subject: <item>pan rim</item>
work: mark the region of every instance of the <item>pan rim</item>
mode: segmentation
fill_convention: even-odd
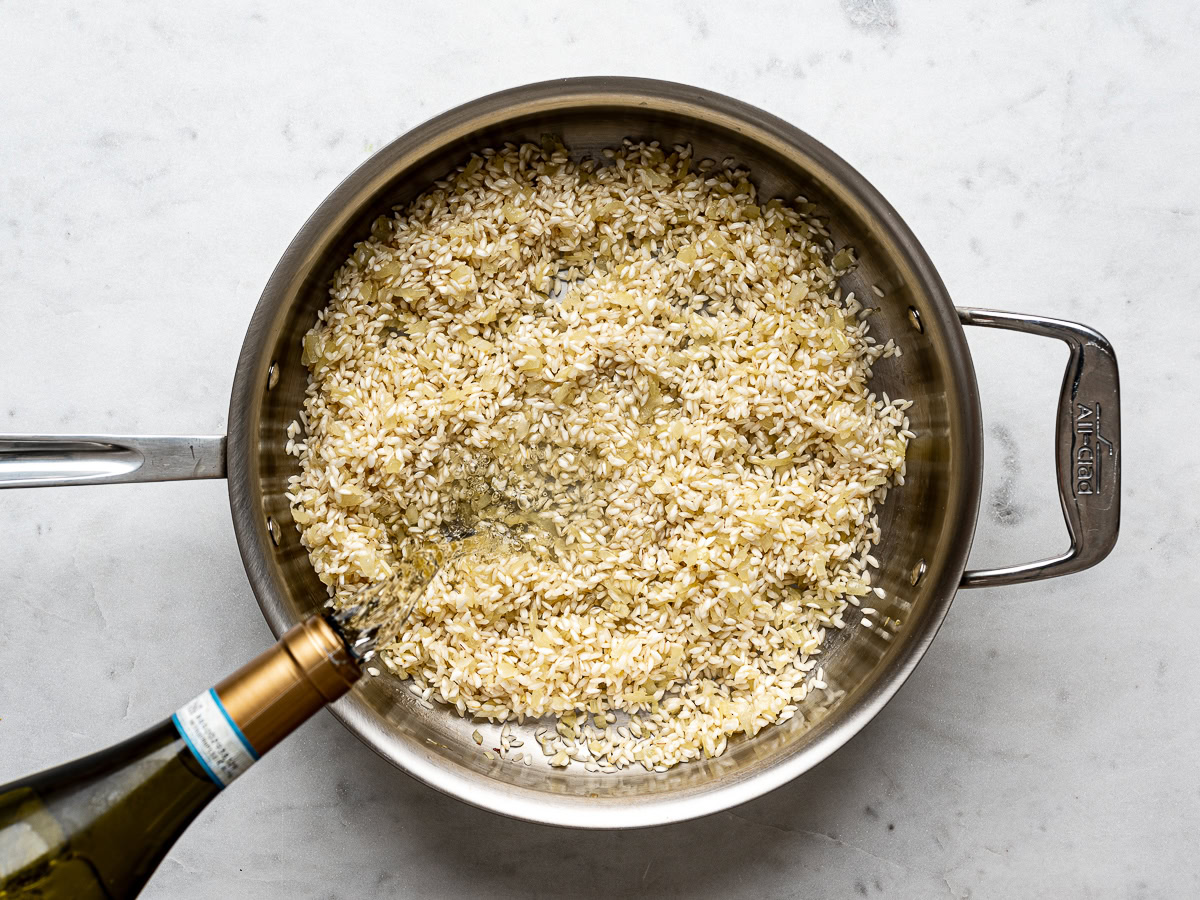
[[[807,772],[850,740],[891,700],[921,660],[945,618],[966,565],[977,519],[982,485],[983,440],[977,383],[965,335],[949,294],[924,249],[896,211],[868,181],[839,156],[801,130],[772,114],[732,98],[688,85],[650,79],[602,76],[546,81],[500,91],[456,107],[412,129],[357,167],[314,211],[284,253],[265,286],[246,333],[235,374],[228,419],[228,487],[234,529],[249,582],[271,630],[277,637],[297,621],[287,612],[286,588],[269,562],[275,549],[266,524],[258,466],[262,400],[266,390],[273,338],[292,305],[298,278],[328,236],[358,210],[354,203],[394,177],[399,162],[449,135],[500,122],[519,109],[562,109],[581,106],[659,106],[696,115],[738,131],[757,142],[804,153],[881,224],[931,303],[922,316],[933,315],[950,343],[942,348],[958,401],[949,403],[951,443],[951,466],[962,478],[945,513],[962,538],[950,545],[938,571],[932,606],[921,630],[912,634],[885,676],[832,728],[799,750],[760,772],[703,787],[641,797],[595,798],[537,791],[467,772],[423,748],[395,741],[364,702],[351,693],[330,708],[348,729],[384,759],[433,788],[484,809],[536,823],[591,829],[646,827],[687,820],[721,811],[761,796]]]

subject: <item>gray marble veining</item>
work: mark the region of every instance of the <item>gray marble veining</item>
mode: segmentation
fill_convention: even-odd
[[[601,71],[697,83],[770,109],[824,140],[874,181],[920,236],[958,302],[1079,319],[1109,335],[1122,363],[1125,473],[1123,535],[1111,559],[1086,574],[1039,585],[961,593],[924,663],[892,704],[848,746],[806,777],[725,815],[639,833],[580,833],[512,822],[445,798],[393,770],[322,713],[205,811],[149,883],[148,898],[721,897],[1177,898],[1200,895],[1200,806],[1196,559],[1200,551],[1198,428],[1185,397],[1199,366],[1200,190],[1194,131],[1200,108],[1200,11],[1186,0],[1131,3],[831,0],[760,3],[737,15],[732,4],[608,4],[598,7],[414,3],[366,8],[331,4],[0,4],[0,431],[220,432],[241,335],[272,266],[309,211],[372,150],[438,110],[507,85]],[[270,639],[241,572],[221,482],[5,492],[0,498],[0,781],[79,755],[146,727],[244,661]],[[988,432],[987,481],[973,564],[1013,562],[1065,546],[1051,463],[1053,407],[1065,353],[1035,338],[972,332]]]

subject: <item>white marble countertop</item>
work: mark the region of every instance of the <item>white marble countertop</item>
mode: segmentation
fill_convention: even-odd
[[[444,797],[390,768],[323,712],[210,807],[173,850],[147,888],[148,898],[635,897],[1176,898],[1200,895],[1200,777],[1197,773],[1200,608],[1189,563],[1199,556],[1197,425],[1184,394],[1200,363],[1193,335],[1200,331],[1200,178],[1195,133],[1200,114],[1200,14],[1189,0],[1129,3],[866,0],[760,3],[749,17],[707,0],[685,4],[564,5],[446,4],[0,4],[0,432],[218,433],[223,429],[234,364],[258,292],[291,236],[328,191],[376,148],[437,111],[499,88],[569,74],[620,73],[691,82],[762,106],[811,132],[853,163],[894,203],[926,246],[958,302],[1078,319],[1106,333],[1117,347],[1123,380],[1125,484],[1121,543],[1096,570],[1050,583],[962,593],[917,674],[860,736],[806,777],[727,814],[639,833],[580,833],[513,822]],[[232,533],[223,482],[10,491],[0,496],[0,781],[80,755],[148,726],[265,646],[270,636],[249,592]],[[1017,561],[1065,544],[1051,465],[1053,407],[1065,353],[1039,339],[971,332],[983,395],[990,457],[973,564]]]

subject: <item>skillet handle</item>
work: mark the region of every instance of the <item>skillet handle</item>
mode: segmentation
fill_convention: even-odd
[[[109,483],[149,482],[226,477],[226,436],[74,436],[0,435],[0,489],[10,488]]]
[[[1118,365],[1111,344],[1099,333],[1084,325],[1061,320],[982,309],[960,308],[958,312],[962,324],[1008,329],[1063,340],[1071,351],[1058,403],[1056,430],[1056,465],[1059,494],[1071,542],[1069,550],[1058,557],[1002,568],[964,572],[962,588],[1018,584],[1078,572],[1097,564],[1110,553],[1118,537],[1120,510],[1120,421]]]

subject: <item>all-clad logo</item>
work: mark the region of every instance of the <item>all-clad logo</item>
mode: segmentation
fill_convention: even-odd
[[[1076,495],[1093,495],[1099,493],[1103,486],[1102,469],[1106,457],[1111,458],[1114,454],[1113,444],[1102,435],[1101,428],[1101,420],[1102,412],[1100,402],[1090,405],[1078,403],[1074,426],[1076,439],[1074,488]]]

